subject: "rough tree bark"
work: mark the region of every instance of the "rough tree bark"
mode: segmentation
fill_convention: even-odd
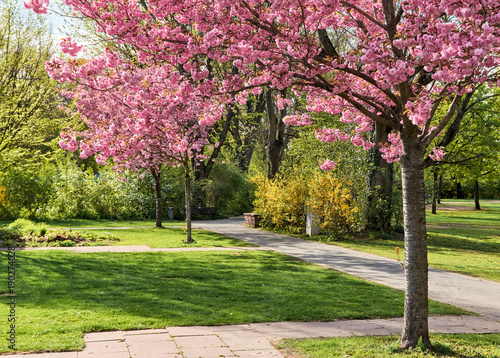
[[[369,156],[370,166],[368,176],[368,183],[370,191],[368,195],[367,229],[385,231],[389,230],[391,225],[392,209],[393,175],[393,165],[388,163],[381,155],[380,150],[376,147],[370,150]],[[386,143],[388,140],[387,126],[376,122],[374,128],[372,141],[375,143]]]
[[[443,180],[443,174],[440,174],[439,179],[437,194],[437,203],[440,204],[441,204],[441,195]]]
[[[401,348],[406,349],[417,346],[420,337],[424,346],[431,346],[428,331],[428,266],[426,232],[425,203],[424,162],[425,145],[418,140],[416,133],[403,133],[402,137],[403,153],[401,161],[403,200],[405,255],[404,267],[406,286],[405,294],[404,317],[403,329],[401,341]]]
[[[462,189],[462,186],[460,182],[458,181],[456,181],[456,189],[457,195],[456,193],[457,199],[463,199],[464,197]]]
[[[235,113],[231,105],[228,105],[227,113],[224,124],[222,129],[218,135],[218,146],[214,147],[209,159],[205,162],[198,162],[192,166],[194,166],[194,177],[196,181],[202,180],[208,178],[211,171],[219,154],[224,143],[227,137],[228,132],[235,117]]]
[[[246,119],[243,123],[241,118],[237,115],[235,116],[234,123],[231,130],[231,133],[236,143],[234,150],[237,158],[237,165],[243,172],[247,173],[253,155],[255,144],[259,138],[257,133],[261,126],[260,123],[262,122],[263,114],[266,102],[264,95],[266,93],[262,93],[254,97],[252,97],[247,101],[246,108],[246,113],[256,115],[251,119]],[[242,133],[245,136],[242,138]]]
[[[278,172],[284,150],[286,145],[285,140],[285,125],[282,119],[286,116],[286,110],[279,110],[277,109],[272,96],[272,90],[268,89],[266,92],[266,108],[269,126],[268,141],[268,156],[267,175],[269,179],[273,179]],[[285,89],[282,93],[283,97],[285,97]]]

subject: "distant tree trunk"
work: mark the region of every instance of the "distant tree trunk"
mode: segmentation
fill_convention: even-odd
[[[151,169],[151,173],[155,181],[156,203],[156,227],[161,228],[162,226],[162,202],[161,181],[161,169],[159,170]]]
[[[427,251],[425,205],[424,160],[425,146],[419,141],[416,132],[408,134],[403,133],[402,138],[403,152],[401,160],[403,202],[405,253],[404,270],[406,283],[403,328],[401,343],[401,348],[406,349],[417,346],[420,338],[425,346],[430,347],[428,327],[428,266]]]
[[[209,158],[206,162],[199,162],[193,163],[194,175],[194,179],[197,181],[207,179],[219,155],[223,145],[226,140],[228,132],[235,117],[235,113],[231,105],[227,105],[227,112],[224,124],[222,129],[219,133],[215,134],[218,139],[218,145],[214,147],[211,154]]]
[[[368,177],[369,192],[368,197],[367,224],[367,229],[385,231],[389,230],[391,226],[392,208],[393,176],[393,165],[388,163],[382,156],[378,148],[373,148],[369,153],[369,159],[371,167],[369,168]],[[387,127],[385,125],[375,122],[375,127],[372,140],[375,143],[384,143],[388,141]]]
[[[464,195],[463,197],[462,187],[461,183],[457,181],[456,183],[457,199],[463,199]]]
[[[438,188],[438,183],[437,185],[438,180],[438,176],[436,171],[434,169],[433,174],[433,181],[432,200],[432,214],[437,214],[437,200],[438,192],[437,194]]]
[[[478,180],[475,180],[474,183],[474,196],[475,206],[475,210],[481,210],[480,204],[479,201],[479,185]]]
[[[437,203],[440,204],[441,204],[441,195],[443,180],[443,174],[440,174],[439,177],[438,189],[437,194]]]
[[[286,110],[279,110],[275,105],[272,94],[272,90],[268,89],[266,92],[266,108],[269,125],[268,142],[268,154],[267,175],[270,180],[278,173],[281,162],[283,152],[285,148],[285,125],[282,119],[286,115]]]
[[[186,243],[192,243],[195,241],[192,239],[191,226],[191,210],[190,189],[190,179],[189,168],[186,164],[185,167],[185,202],[186,220],[187,232]]]

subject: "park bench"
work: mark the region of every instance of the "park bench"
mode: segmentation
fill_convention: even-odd
[[[212,220],[213,220],[216,214],[216,208],[214,207],[193,207],[192,206],[191,211],[192,216],[206,216],[210,215]]]

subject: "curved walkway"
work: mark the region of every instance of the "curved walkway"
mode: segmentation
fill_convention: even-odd
[[[404,274],[398,261],[345,248],[315,242],[245,227],[243,224],[244,220],[241,216],[224,220],[210,221],[200,221],[195,223],[196,227],[216,232],[232,237],[311,262],[401,290],[405,288]],[[429,298],[472,311],[481,315],[488,316],[495,320],[500,321],[500,283],[441,270],[429,268]]]
[[[285,338],[301,338],[364,335],[397,335],[402,331],[402,318],[388,319],[338,321],[330,322],[291,322],[259,323],[242,325],[199,327],[168,327],[164,329],[91,333],[85,335],[86,347],[82,352],[74,352],[12,355],[8,357],[59,358],[157,358],[266,357],[284,357],[270,344],[273,340]],[[342,248],[244,227],[242,217],[223,220],[194,222],[192,226],[216,232],[262,246],[258,248],[246,247],[224,248],[188,248],[188,250],[244,250],[267,249],[276,251],[398,289],[404,289],[404,275],[397,261]],[[478,313],[483,316],[429,317],[429,330],[436,333],[500,333],[500,284],[440,270],[429,269],[429,298],[455,305]],[[176,251],[187,249],[153,249],[144,245],[132,246],[54,248],[78,252],[121,252]]]

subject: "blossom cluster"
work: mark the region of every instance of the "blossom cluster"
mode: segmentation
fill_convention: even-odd
[[[218,0],[207,2],[196,0],[149,0],[145,10],[143,2],[116,0],[105,1],[63,0],[73,10],[85,17],[93,19],[107,35],[134,47],[139,62],[144,66],[162,66],[167,63],[183,80],[197,84],[196,92],[214,98],[221,94],[231,94],[241,105],[245,104],[250,93],[259,93],[261,85],[281,89],[292,87],[307,96],[308,111],[341,114],[343,123],[355,123],[355,134],[348,136],[354,144],[370,150],[375,145],[363,139],[363,133],[373,129],[374,121],[392,128],[392,140],[379,147],[384,156],[394,161],[403,153],[399,147],[406,136],[399,136],[402,132],[421,133],[419,139],[428,145],[438,133],[425,131],[431,125],[441,128],[435,109],[440,105],[447,105],[446,98],[457,97],[484,82],[500,85],[498,70],[500,63],[500,1],[408,0],[397,2],[397,8],[384,7],[381,1],[349,0],[305,1],[285,0],[266,1]],[[49,68],[59,80],[75,81],[87,72],[95,71],[84,64],[77,74],[67,61],[52,61]],[[345,46],[331,51],[323,42],[325,29],[342,34],[348,28],[351,38]],[[208,70],[212,61],[231,64],[234,70],[212,79]],[[47,11],[48,0],[25,0],[25,6],[40,14]],[[68,38],[62,47],[72,56],[77,53],[78,46]],[[299,115],[289,117],[289,123],[301,125],[309,122]],[[143,100],[156,96],[137,89],[137,98]],[[107,77],[100,77],[99,88],[113,86]],[[102,59],[109,70],[118,65],[107,59]],[[287,105],[286,100],[277,98],[277,106],[281,109]],[[433,157],[437,159],[441,157],[435,150]],[[220,114],[214,109],[214,119]],[[444,116],[443,127],[449,118]],[[207,119],[206,123],[213,123],[213,119]]]
[[[120,59],[115,52],[108,51],[104,54],[86,62],[67,62],[55,59],[48,63],[47,67],[52,77],[60,81],[74,81],[77,85],[73,94],[76,99],[77,110],[84,120],[88,129],[77,133],[67,128],[61,135],[60,147],[71,151],[80,150],[80,157],[85,158],[95,154],[98,164],[107,164],[110,158],[117,168],[132,170],[157,168],[164,164],[175,165],[185,164],[190,160],[204,159],[203,149],[207,142],[209,128],[222,116],[223,108],[217,103],[201,97],[193,85],[180,79],[177,73],[168,65],[139,69]],[[113,70],[109,71],[112,63]]]

